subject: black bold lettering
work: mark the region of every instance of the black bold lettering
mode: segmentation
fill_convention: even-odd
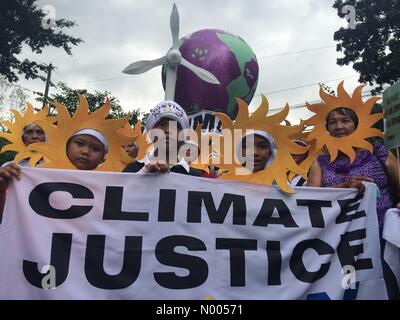
[[[88,235],[85,259],[85,274],[89,283],[98,288],[105,289],[122,289],[128,287],[136,281],[140,272],[141,265],[142,243],[142,237],[129,236],[125,237],[125,244],[122,269],[120,273],[115,275],[109,275],[104,270],[105,240],[105,235]]]
[[[206,130],[210,131],[214,130],[215,124],[215,116],[214,114],[206,113],[204,117],[204,120],[202,129],[208,129]]]
[[[358,256],[364,252],[363,244],[355,245],[350,245],[350,242],[363,239],[366,237],[366,229],[360,229],[345,233],[341,236],[341,240],[338,246],[337,250],[339,259],[341,263],[342,267],[347,266],[353,266],[356,270],[369,269],[373,268],[372,260],[368,258],[355,260],[354,257]]]
[[[123,187],[108,186],[106,189],[105,202],[104,206],[103,219],[106,220],[112,220],[133,221],[148,221],[148,212],[128,212],[122,211]]]
[[[63,210],[55,209],[50,205],[49,200],[50,195],[54,192],[61,191],[70,193],[73,198],[78,199],[93,199],[94,197],[92,192],[87,188],[81,185],[72,183],[64,183],[48,182],[36,186],[31,192],[29,196],[29,203],[32,209],[38,214],[47,218],[60,219],[73,219],[78,218],[86,214],[91,210],[93,206],[83,206],[71,205],[70,209]]]
[[[173,222],[174,220],[175,209],[176,197],[176,190],[165,189],[161,189],[160,192],[159,202],[158,215],[158,221],[161,222]]]
[[[191,124],[191,126],[194,130],[200,125],[203,123],[203,118],[201,114],[197,116],[191,119],[193,119],[193,120]],[[203,129],[205,128],[203,127],[202,127]]]
[[[245,287],[245,251],[250,250],[257,251],[257,240],[245,239],[236,239],[216,238],[216,250],[230,250],[230,259],[231,281],[231,287]]]
[[[340,200],[338,200],[338,203],[341,209],[340,213],[336,219],[336,224],[346,223],[359,218],[366,217],[366,214],[364,210],[358,211],[357,211],[359,207],[360,203],[361,195],[359,195],[352,199]],[[356,211],[354,214],[348,215],[348,213],[352,212]]]
[[[297,205],[300,206],[307,206],[309,211],[309,215],[312,227],[317,228],[324,228],[325,226],[324,220],[322,212],[322,207],[332,207],[332,202],[330,201],[312,200],[300,199],[302,200],[297,200]]]
[[[282,258],[280,248],[280,242],[278,241],[267,241],[266,249],[267,253],[268,261],[268,285],[281,285],[281,278]]]
[[[253,226],[267,226],[270,224],[279,224],[283,225],[288,228],[294,228],[298,227],[294,220],[288,207],[282,200],[278,199],[265,199],[263,203],[262,207],[257,217],[254,222]],[[271,217],[276,209],[280,217]]]
[[[207,280],[208,274],[208,266],[205,260],[199,257],[175,252],[173,248],[180,246],[186,247],[190,251],[206,251],[206,246],[202,241],[196,238],[187,236],[170,236],[160,240],[156,246],[156,257],[159,262],[165,265],[187,269],[190,273],[186,276],[182,277],[173,272],[160,272],[154,273],[154,277],[157,283],[162,286],[169,289],[189,289],[197,287],[203,284]]]
[[[194,192],[190,191],[188,197],[188,213],[187,222],[192,223],[201,223],[201,213],[202,205],[203,201],[211,223],[223,224],[226,218],[228,212],[231,207],[233,208],[233,225],[246,225],[246,205],[245,198],[246,197],[232,194],[224,194],[218,209],[216,209],[211,192]]]
[[[50,263],[49,265],[53,267],[55,271],[55,279],[56,277],[55,285],[56,287],[62,284],[66,279],[68,274],[72,240],[72,234],[54,233],[52,237],[51,254]],[[44,274],[38,271],[38,263],[30,261],[23,260],[23,272],[25,277],[30,284],[38,288],[43,289],[42,284],[43,279],[50,271]]]
[[[329,269],[330,262],[325,263],[321,265],[320,269],[314,272],[308,271],[305,266],[303,261],[303,257],[304,253],[307,249],[312,249],[316,251],[319,255],[323,255],[334,254],[334,249],[330,245],[323,241],[319,239],[312,239],[303,241],[296,245],[293,251],[292,256],[290,260],[290,269],[297,279],[303,282],[307,283],[311,283],[315,282],[325,276]]]

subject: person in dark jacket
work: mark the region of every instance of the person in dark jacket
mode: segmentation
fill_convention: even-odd
[[[161,102],[152,110],[147,119],[146,124],[146,130],[150,138],[155,144],[154,148],[146,158],[139,161],[132,162],[126,166],[123,172],[140,173],[164,173],[171,172],[202,177],[201,171],[190,167],[183,157],[178,156],[179,148],[185,143],[185,139],[179,139],[180,133],[189,128],[189,121],[185,111],[176,102],[167,100]]]

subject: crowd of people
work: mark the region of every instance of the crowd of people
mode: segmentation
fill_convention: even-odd
[[[328,152],[323,150],[311,166],[308,173],[308,179],[304,179],[301,175],[296,175],[292,182],[293,186],[327,187],[334,188],[357,188],[362,195],[364,188],[363,182],[375,182],[379,189],[379,193],[377,201],[377,210],[380,229],[383,229],[384,215],[389,208],[400,208],[399,164],[398,159],[381,144],[373,144],[373,153],[363,148],[355,148],[356,158],[352,162],[346,154],[339,152],[337,158],[331,161]],[[135,173],[166,173],[171,172],[199,177],[209,177],[218,178],[225,173],[211,165],[213,174],[191,167],[191,160],[184,156],[179,156],[179,152],[171,152],[171,150],[178,150],[184,145],[189,143],[183,139],[179,141],[178,136],[185,130],[189,130],[189,120],[183,108],[173,101],[164,101],[153,108],[147,119],[145,131],[153,144],[151,151],[142,159],[135,159],[139,147],[135,140],[130,144],[123,146],[133,161],[125,166],[122,172]],[[104,161],[109,150],[107,138],[98,130],[91,128],[85,128],[79,130],[70,136],[65,147],[67,158],[77,170],[93,170],[99,167]],[[278,150],[273,136],[268,132],[260,130],[254,130],[243,133],[240,143],[234,147],[239,159],[243,159],[242,166],[251,168],[253,174],[267,169],[274,162]],[[327,116],[325,126],[330,135],[334,137],[343,137],[351,135],[358,126],[357,115],[349,108],[339,108],[330,112]],[[11,162],[3,164],[0,170],[0,208],[2,213],[9,182],[13,179],[19,180],[21,176],[20,167],[28,166],[28,158],[17,163]],[[22,141],[27,146],[39,142],[46,142],[46,133],[37,123],[30,123],[23,128]],[[300,164],[308,155],[308,151],[302,154],[292,154],[296,164]],[[303,147],[308,146],[305,141],[293,139],[294,143]]]
[[[279,114],[271,116],[277,125],[266,126],[262,119],[267,116],[268,107],[256,109],[254,117],[249,117],[248,106],[242,106],[236,122],[247,125],[246,130],[241,133],[238,140],[231,140],[231,152],[241,168],[246,168],[248,175],[236,180],[267,183],[268,179],[251,179],[252,176],[269,176],[274,173],[272,183],[283,192],[290,192],[292,187],[298,187],[357,188],[358,196],[362,197],[365,189],[365,182],[375,183],[379,191],[377,195],[377,214],[381,247],[384,248],[383,230],[385,214],[389,208],[400,208],[400,193],[399,160],[381,144],[375,142],[372,148],[351,146],[355,156],[339,151],[334,157],[327,146],[318,151],[309,140],[298,138],[303,135],[302,127],[282,126],[278,123],[283,121]],[[121,171],[125,173],[138,174],[166,174],[170,172],[205,178],[223,179],[232,173],[232,166],[226,163],[216,164],[212,162],[215,152],[221,156],[230,152],[225,149],[215,150],[211,142],[205,148],[202,142],[190,140],[187,134],[196,132],[190,128],[188,116],[182,107],[173,101],[163,101],[151,110],[142,133],[139,137],[135,126],[135,137],[129,142],[117,146],[129,160]],[[117,137],[101,131],[101,126],[92,125],[76,121],[79,129],[70,129],[64,138],[64,144],[52,144],[50,149],[57,148],[69,163],[68,168],[78,170],[97,170],[103,166],[107,157],[123,159],[120,155],[116,156],[110,144]],[[357,115],[351,108],[341,107],[331,110],[326,116],[323,130],[335,139],[348,138],[360,127]],[[48,161],[43,154],[41,159],[34,154],[43,149],[33,147],[37,145],[45,145],[50,138],[46,133],[47,123],[33,121],[24,126],[20,135],[22,142],[21,146],[33,152],[38,170]],[[14,161],[4,163],[0,168],[0,225],[2,220],[7,191],[10,181],[21,179],[21,167],[32,166],[32,161],[18,157],[18,164]],[[396,284],[387,265],[383,263],[385,281],[391,284]],[[225,121],[220,122],[228,127],[234,128],[233,122],[225,117]],[[199,166],[198,162],[204,153],[207,161]],[[273,172],[283,170],[284,183],[282,185],[282,176]],[[398,297],[395,289],[391,296]],[[381,254],[384,263],[383,248]],[[64,128],[69,126],[64,122]],[[283,140],[284,130],[286,135]],[[286,153],[281,150],[286,148]]]

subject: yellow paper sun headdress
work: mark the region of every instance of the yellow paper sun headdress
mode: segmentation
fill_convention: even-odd
[[[136,158],[137,161],[141,162],[145,162],[146,160],[150,155],[154,148],[154,145],[149,136],[147,131],[145,129],[142,133],[141,129],[140,131],[136,131],[139,133],[135,141],[138,151]],[[139,121],[138,123],[135,127],[135,131],[137,130],[136,126],[139,126]],[[140,125],[141,127],[141,122]]]
[[[130,124],[126,123],[124,127],[117,131],[127,137],[130,137],[130,141],[129,144],[136,143],[136,144],[139,149],[138,141],[139,139],[142,135],[142,131],[141,129],[142,125],[141,121],[138,121],[134,127],[133,129]],[[120,160],[121,169],[115,170],[118,171],[122,171],[125,167],[125,166],[133,161],[139,157],[133,158],[130,156],[125,152],[125,153]]]
[[[14,121],[2,121],[0,123],[6,127],[11,132],[6,132],[0,133],[0,137],[4,138],[11,142],[10,144],[4,146],[1,150],[1,152],[10,151],[18,152],[14,160],[15,163],[19,163],[21,160],[29,158],[29,162],[30,166],[34,166],[43,156],[40,152],[35,152],[29,149],[24,143],[22,139],[24,130],[28,125],[33,124],[45,123],[49,124],[56,121],[56,117],[48,116],[48,107],[46,106],[40,111],[35,113],[32,105],[27,102],[27,107],[25,112],[22,116],[17,110],[11,110],[14,116]]]
[[[289,113],[289,107],[287,104],[284,109],[276,114],[268,116],[269,108],[268,100],[262,95],[262,102],[258,109],[250,116],[246,102],[237,98],[239,108],[237,117],[234,123],[228,116],[222,113],[216,113],[216,116],[221,120],[224,139],[232,138],[230,150],[227,150],[225,140],[223,154],[231,153],[232,159],[236,159],[236,150],[247,130],[251,130],[254,132],[261,131],[266,133],[273,138],[276,148],[275,158],[270,165],[263,170],[254,173],[250,172],[238,175],[236,169],[240,168],[244,169],[236,160],[232,163],[222,163],[218,165],[222,170],[228,170],[227,174],[221,176],[222,179],[235,180],[271,185],[275,181],[281,190],[290,193],[294,193],[288,184],[287,177],[287,172],[290,171],[305,177],[307,172],[299,167],[290,154],[301,154],[306,152],[307,148],[299,145],[292,141],[291,137],[301,132],[304,127],[303,125],[291,126],[281,125]],[[238,135],[233,132],[236,129],[241,130],[242,134]],[[231,134],[227,135],[225,130],[230,130]]]
[[[309,148],[304,152],[305,158],[297,165],[308,173],[312,164],[313,164],[317,157],[322,153],[321,149],[316,150],[316,141],[314,138],[311,142],[306,139],[310,135],[310,131],[305,131],[304,127],[303,131],[292,136],[291,135],[291,139],[298,144],[307,146]],[[292,172],[288,172],[288,179],[290,183],[297,174]],[[300,125],[304,126],[304,120],[300,120]],[[287,126],[291,126],[290,122],[285,121]],[[307,181],[309,177],[302,177]]]
[[[378,121],[383,118],[383,113],[370,114],[374,105],[380,98],[378,97],[373,97],[363,102],[361,93],[364,85],[358,86],[354,91],[352,97],[344,90],[344,81],[338,85],[338,97],[326,93],[321,87],[320,94],[323,103],[313,104],[307,103],[307,108],[316,114],[303,122],[308,126],[315,126],[305,140],[309,142],[315,140],[315,151],[317,152],[325,147],[329,153],[331,162],[336,159],[340,151],[349,157],[352,163],[355,159],[356,154],[353,148],[362,148],[373,152],[373,145],[365,139],[372,137],[383,137],[383,133],[378,129],[372,127]],[[326,121],[328,114],[338,108],[346,108],[352,110],[356,115],[358,119],[358,125],[354,132],[347,136],[341,137],[334,137],[330,135],[326,127]]]
[[[127,135],[124,126],[128,123],[129,115],[121,119],[106,119],[110,109],[110,103],[108,99],[104,105],[96,111],[89,113],[89,108],[88,103],[85,97],[79,96],[80,103],[74,115],[71,117],[67,109],[64,105],[57,103],[53,103],[57,110],[57,126],[51,124],[47,122],[39,121],[39,124],[45,132],[47,137],[47,141],[35,143],[29,146],[29,149],[39,152],[46,157],[45,162],[38,167],[46,168],[77,169],[67,157],[66,150],[67,143],[73,134],[83,129],[92,129],[101,133],[106,139],[108,143],[108,152],[105,157],[105,162],[94,170],[99,171],[120,171],[123,169],[127,155],[122,145],[132,142],[132,135]]]

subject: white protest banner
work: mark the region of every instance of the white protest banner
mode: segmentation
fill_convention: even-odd
[[[7,299],[291,299],[387,299],[387,293],[383,279],[376,211],[376,186],[368,183],[363,199],[356,198],[356,189],[297,188],[294,195],[282,194],[276,187],[200,178],[176,174],[134,174],[22,168],[22,180],[12,182],[8,190],[5,210],[0,230],[0,299]]]
[[[385,217],[383,233],[384,245],[383,256],[387,267],[385,271],[387,275],[387,285],[393,296],[399,298],[400,278],[400,209],[391,209],[386,212]]]

